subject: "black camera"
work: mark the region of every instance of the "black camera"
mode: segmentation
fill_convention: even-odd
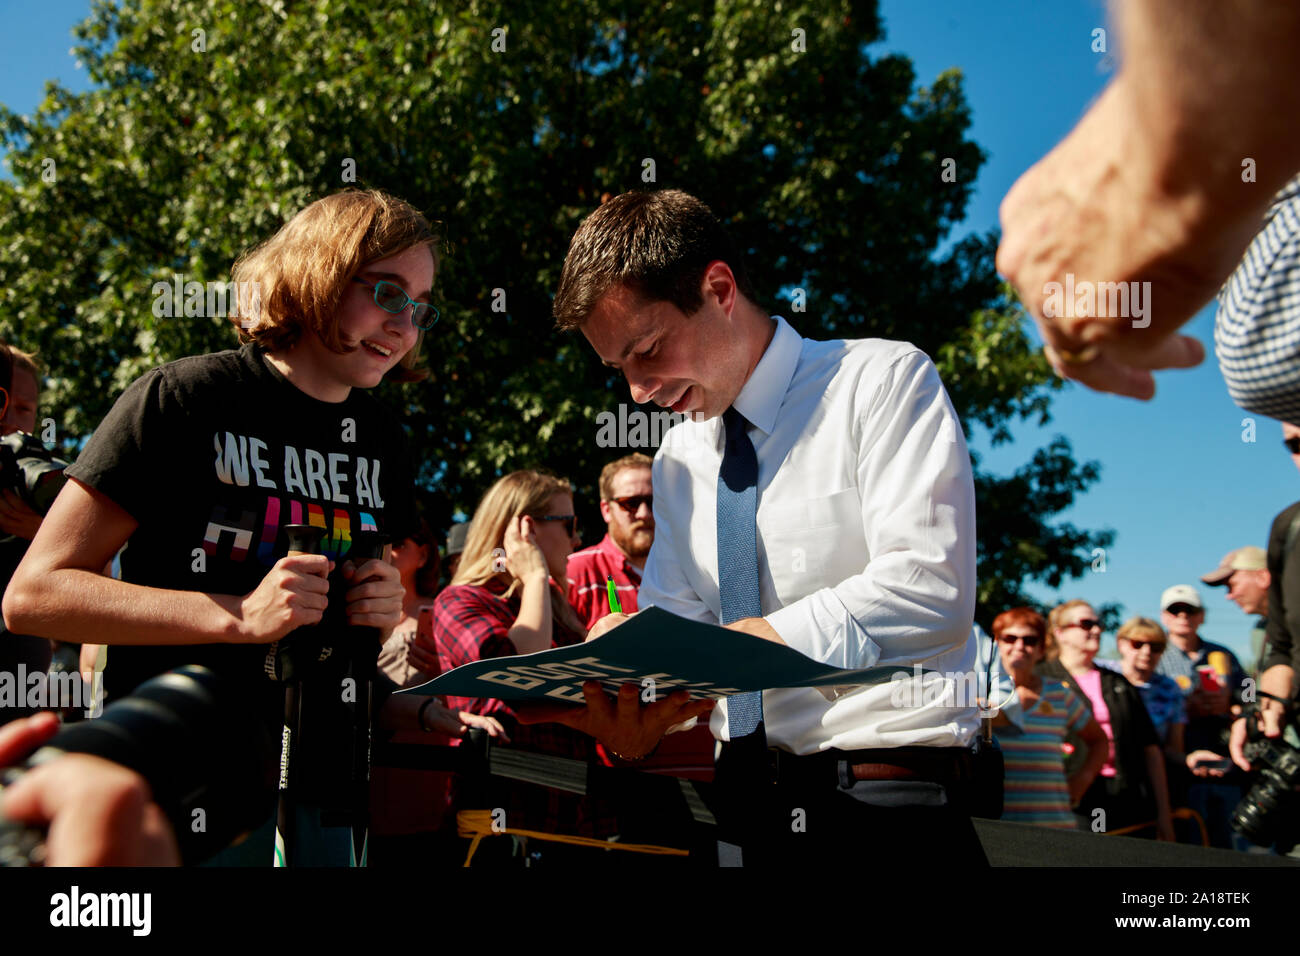
[[[265,819],[273,789],[278,742],[270,737],[249,701],[249,687],[206,668],[190,665],[160,675],[136,687],[132,694],[109,705],[100,718],[67,725],[20,766],[0,769],[0,789],[18,781],[25,772],[68,753],[95,755],[137,772],[149,785],[153,797],[170,820],[184,860],[191,863],[207,858]],[[44,834],[0,816],[0,867],[44,865]],[[196,810],[202,809],[202,827],[193,825]]]
[[[1295,788],[1300,782],[1300,751],[1280,737],[1271,739],[1264,737],[1259,713],[1257,709],[1246,712],[1248,740],[1243,749],[1247,759],[1259,776],[1235,809],[1232,820],[1233,828],[1259,846],[1276,846],[1284,852],[1289,851],[1300,839],[1300,795]],[[1288,710],[1288,719],[1293,714]]]
[[[55,457],[33,436],[19,432],[0,438],[0,490],[13,490],[29,507],[44,516],[66,481],[65,470],[68,463]]]

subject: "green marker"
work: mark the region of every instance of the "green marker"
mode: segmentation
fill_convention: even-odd
[[[617,596],[616,589],[612,576],[607,576],[607,593],[610,612],[613,613],[622,614],[622,610]]]

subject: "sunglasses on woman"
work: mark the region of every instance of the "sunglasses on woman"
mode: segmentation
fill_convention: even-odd
[[[1158,655],[1163,654],[1165,647],[1164,642],[1146,641],[1136,641],[1128,638],[1129,645],[1134,652],[1138,652],[1143,648],[1150,648],[1152,655]]]
[[[1003,644],[1012,645],[1018,640],[1027,648],[1032,648],[1039,644],[1041,639],[1036,635],[1019,635],[1003,634],[999,639]]]
[[[564,522],[564,528],[567,534],[571,537],[576,533],[577,519],[573,513],[568,515],[552,515],[534,516],[534,520],[545,522],[559,521]]]

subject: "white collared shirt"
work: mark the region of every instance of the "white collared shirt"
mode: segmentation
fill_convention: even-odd
[[[899,706],[898,683],[830,690],[801,688],[764,691],[763,702],[768,744],[802,755],[826,749],[968,745],[977,727],[976,708],[955,692],[947,698],[934,683],[972,672],[976,657],[971,634],[975,597],[975,506],[970,461],[962,430],[932,362],[910,344],[877,339],[824,341],[805,340],[781,317],[773,338],[733,405],[746,417],[758,461],[758,554],[762,614],[787,645],[816,660],[838,668],[917,665],[942,674],[907,678],[907,706]],[[653,605],[694,620],[720,622],[715,491],[724,447],[721,418],[680,423],[667,434],[653,465],[655,540],[647,560],[638,599],[639,608]],[[714,710],[710,726],[716,738],[728,740],[726,701]]]

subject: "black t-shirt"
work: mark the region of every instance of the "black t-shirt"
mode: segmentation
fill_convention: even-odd
[[[159,588],[237,595],[250,593],[286,549],[282,528],[285,524],[313,524],[326,528],[322,551],[341,566],[347,558],[353,531],[372,529],[401,538],[409,534],[414,515],[413,478],[404,434],[398,423],[362,390],[354,388],[343,403],[314,400],[285,379],[253,345],[239,349],[181,359],[147,372],[123,393],[67,474],[121,505],[139,524],[121,555],[121,576],[124,581]],[[256,684],[268,724],[280,720],[283,686],[261,676],[268,645],[111,646],[103,680],[107,699],[119,698],[146,679],[183,664],[201,664]],[[344,584],[336,571],[330,587],[331,612],[322,628],[341,619]]]
[[[1271,526],[1267,554],[1267,563],[1270,574],[1269,603],[1266,627],[1267,651],[1260,667],[1260,673],[1275,665],[1289,665],[1300,674],[1300,645],[1296,640],[1296,634],[1300,632],[1300,551],[1297,547],[1300,535],[1291,535],[1291,526],[1300,511],[1300,502],[1296,502],[1276,516]]]

